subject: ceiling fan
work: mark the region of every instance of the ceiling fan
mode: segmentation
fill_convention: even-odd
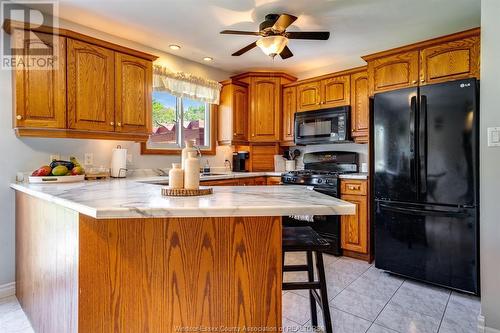
[[[250,35],[261,36],[258,40],[252,43],[232,54],[232,56],[239,56],[243,54],[257,46],[267,55],[271,56],[273,58],[279,54],[283,60],[292,57],[293,54],[287,45],[289,39],[323,40],[328,40],[331,33],[326,31],[316,32],[287,32],[286,29],[298,18],[288,14],[269,14],[265,16],[265,20],[260,24],[258,32],[241,31],[231,30],[224,30],[220,32],[221,34],[242,35]]]

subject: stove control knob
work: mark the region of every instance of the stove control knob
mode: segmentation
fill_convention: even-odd
[[[318,179],[317,181],[318,183],[322,183],[322,179]]]

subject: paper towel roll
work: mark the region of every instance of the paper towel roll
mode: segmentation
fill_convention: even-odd
[[[113,149],[112,153],[111,168],[111,177],[118,178],[122,178],[126,177],[126,173],[127,171],[126,167],[127,157],[127,149],[122,149],[121,146],[117,146],[117,148]]]

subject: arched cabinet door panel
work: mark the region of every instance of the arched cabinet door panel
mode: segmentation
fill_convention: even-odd
[[[67,48],[67,92],[68,114],[68,124],[70,129],[102,131],[114,131],[115,127],[114,92],[114,52],[108,49],[80,41],[68,39]]]
[[[136,133],[149,133],[151,128],[152,90],[152,66],[150,61],[120,53],[115,53],[115,99],[116,121],[115,127],[117,132]]]
[[[14,128],[53,128],[62,129],[66,127],[66,38],[43,33],[37,33],[38,39],[25,39],[23,30],[14,30],[12,37],[13,44],[17,48],[22,48],[22,56],[16,57],[18,63],[22,60],[25,65],[17,65],[14,74],[15,100]],[[40,55],[40,50],[46,50],[48,54]],[[39,60],[30,64],[30,58]]]

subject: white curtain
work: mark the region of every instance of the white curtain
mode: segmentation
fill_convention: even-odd
[[[164,67],[155,65],[154,67],[153,84],[153,88],[158,91],[166,91],[177,97],[184,97],[218,105],[220,100],[220,93],[222,86],[219,82],[199,77],[186,73],[179,72],[175,73],[170,71]]]

